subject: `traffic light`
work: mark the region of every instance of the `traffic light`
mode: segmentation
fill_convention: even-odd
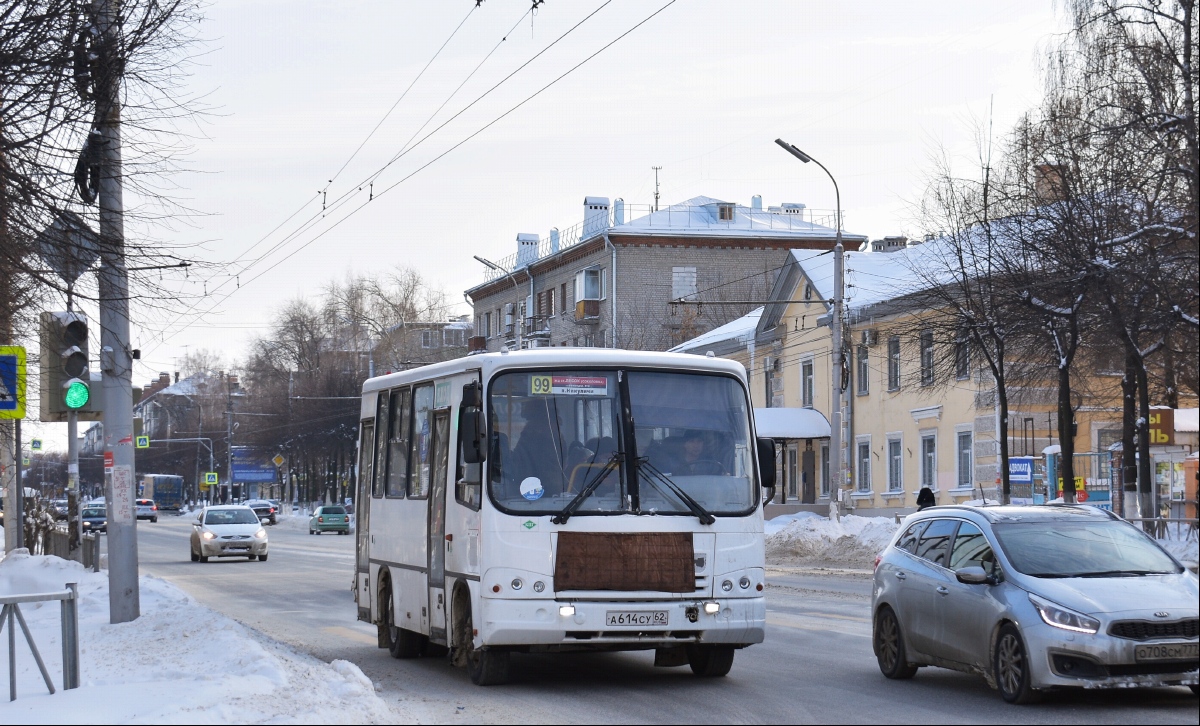
[[[66,421],[68,411],[78,412],[80,420],[99,420],[102,409],[100,394],[101,390],[89,368],[87,319],[79,312],[42,312],[41,317],[41,373],[40,420],[44,422]]]

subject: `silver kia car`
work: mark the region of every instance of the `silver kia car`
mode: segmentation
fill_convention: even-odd
[[[1010,703],[1031,703],[1044,690],[1063,687],[1095,688],[1188,685],[1195,694],[1200,680],[1200,591],[1196,577],[1142,531],[1109,512],[1088,506],[1051,505],[1035,507],[995,507],[939,506],[908,517],[876,562],[872,602],[874,651],[882,673],[890,679],[910,679],[920,667],[932,665],[980,674]]]
[[[267,533],[254,510],[245,505],[208,506],[199,512],[193,523],[193,529],[190,539],[190,557],[193,562],[208,562],[210,557],[246,557],[263,561],[268,560],[268,540]]]

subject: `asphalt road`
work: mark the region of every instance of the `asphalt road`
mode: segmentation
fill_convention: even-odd
[[[206,564],[189,562],[190,519],[166,516],[155,524],[139,523],[140,570],[174,582],[200,602],[297,649],[329,662],[337,657],[354,662],[376,683],[380,696],[424,722],[557,723],[631,722],[708,723],[1038,723],[1057,724],[1200,723],[1196,697],[1186,688],[1126,691],[1055,693],[1036,706],[1010,707],[979,677],[925,667],[912,681],[894,682],[881,677],[871,651],[869,611],[870,580],[864,575],[783,568],[769,570],[767,642],[739,652],[728,678],[697,680],[684,668],[654,668],[652,652],[609,654],[514,655],[512,684],[480,689],[444,658],[397,661],[375,646],[375,629],[358,622],[350,588],[355,538],[335,535],[308,536],[305,529],[283,524],[269,528],[271,555],[268,561],[214,560]]]

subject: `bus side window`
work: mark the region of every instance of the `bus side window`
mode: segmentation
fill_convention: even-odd
[[[375,424],[374,457],[375,464],[371,491],[371,496],[378,499],[383,496],[387,470],[386,456],[388,440],[388,415],[390,392],[386,391],[380,391],[378,398]]]
[[[475,416],[478,409],[459,408],[459,413],[458,440],[457,445],[455,498],[457,502],[471,509],[478,511],[481,505],[482,473],[482,463],[465,463],[463,440],[461,434],[463,430],[463,418],[468,415]]]
[[[390,433],[387,454],[388,461],[386,491],[387,497],[404,497],[409,469],[408,445],[410,436],[409,428],[410,390],[404,389],[391,392],[390,418],[388,429]]]
[[[414,387],[412,398],[412,429],[409,437],[411,446],[409,457],[410,471],[408,479],[408,497],[413,498],[424,498],[429,496],[432,455],[430,448],[432,440],[432,412],[434,400],[434,386],[430,384]]]

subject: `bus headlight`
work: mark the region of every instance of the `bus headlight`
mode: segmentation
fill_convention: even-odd
[[[544,591],[545,585],[543,581],[536,581],[533,585],[533,589],[536,593],[540,593]]]
[[[515,591],[521,590],[523,586],[522,580],[518,578],[514,578],[510,584],[511,588]]]
[[[720,604],[716,602],[705,602],[703,607],[706,614],[711,615],[715,615],[719,612],[720,608]]]
[[[745,576],[742,576],[739,581],[740,588],[744,590],[749,588],[751,583],[749,578]]]
[[[726,592],[732,591],[733,585],[732,580],[724,580],[721,585],[721,589]]]
[[[561,617],[570,617],[574,616],[575,612],[575,607],[572,605],[562,605],[559,609],[559,613]]]

